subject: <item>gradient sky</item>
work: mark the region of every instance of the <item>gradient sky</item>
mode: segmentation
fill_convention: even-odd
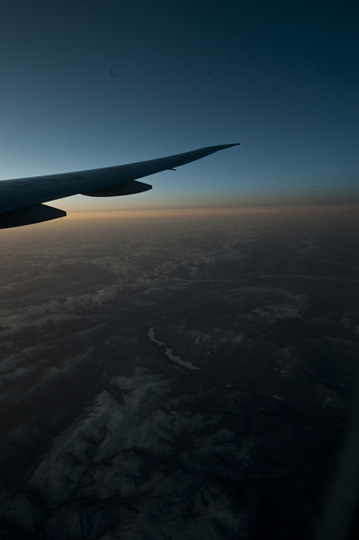
[[[359,202],[358,26],[359,10],[355,2],[248,2],[226,0],[82,1],[2,0],[0,10],[0,178],[4,179],[101,167],[149,159],[211,145],[243,141],[243,146],[230,149],[172,172],[165,172],[147,179],[155,188],[150,192],[135,196],[104,200],[77,196],[56,204],[64,210],[199,207],[294,203]]]

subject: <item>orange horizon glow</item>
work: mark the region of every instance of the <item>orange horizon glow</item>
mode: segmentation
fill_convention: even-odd
[[[66,218],[53,220],[48,222],[30,225],[0,230],[2,241],[9,241],[32,242],[34,238],[44,236],[54,232],[69,231],[74,232],[80,228],[104,226],[114,227],[116,223],[129,224],[149,225],[152,221],[154,226],[159,224],[163,227],[170,225],[171,221],[188,222],[191,226],[204,220],[218,220],[224,223],[226,219],[234,221],[243,218],[263,218],[273,219],[278,218],[286,224],[291,223],[292,217],[295,221],[300,220],[304,223],[312,224],[318,220],[330,223],[335,227],[339,224],[356,224],[359,211],[359,204],[338,204],[334,205],[278,206],[263,206],[219,208],[149,209],[145,210],[89,211],[69,212]]]
[[[260,214],[275,213],[293,213],[298,214],[304,212],[315,213],[319,212],[336,211],[342,212],[351,211],[359,211],[359,204],[332,204],[330,205],[304,205],[292,206],[288,205],[268,206],[235,207],[203,208],[151,209],[123,209],[114,211],[108,210],[88,210],[69,212],[67,218],[78,220],[90,220],[94,219],[109,220],[117,219],[162,218],[201,217],[226,217],[243,215],[256,213]]]

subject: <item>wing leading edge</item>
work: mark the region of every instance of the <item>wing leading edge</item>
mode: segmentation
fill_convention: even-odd
[[[13,227],[46,221],[66,216],[66,212],[57,209],[42,203],[78,194],[100,197],[116,196],[142,192],[149,190],[153,186],[135,180],[166,170],[172,170],[179,166],[195,161],[218,151],[234,146],[241,145],[241,143],[207,147],[188,152],[156,159],[112,167],[20,179],[0,181],[0,228]]]

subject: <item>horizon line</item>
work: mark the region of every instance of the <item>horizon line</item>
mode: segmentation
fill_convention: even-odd
[[[93,218],[112,219],[121,219],[141,217],[155,218],[178,217],[186,217],[190,216],[194,217],[225,216],[232,216],[256,212],[258,213],[279,212],[292,212],[299,213],[304,211],[309,212],[328,211],[330,210],[343,211],[359,209],[359,204],[355,202],[344,203],[325,204],[297,204],[293,205],[289,204],[277,205],[263,205],[224,207],[173,208],[122,209],[114,210],[83,210],[69,211],[66,218],[79,219]]]

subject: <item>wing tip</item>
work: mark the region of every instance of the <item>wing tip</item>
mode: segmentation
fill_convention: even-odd
[[[241,142],[235,142],[237,143],[232,143],[218,146],[218,148],[225,149],[223,148],[228,148],[236,146],[241,146],[244,144]]]
[[[229,148],[236,146],[241,146],[244,144],[241,142],[237,142],[239,143],[233,143],[222,145],[211,147],[210,148],[216,149],[213,151],[217,151]]]

